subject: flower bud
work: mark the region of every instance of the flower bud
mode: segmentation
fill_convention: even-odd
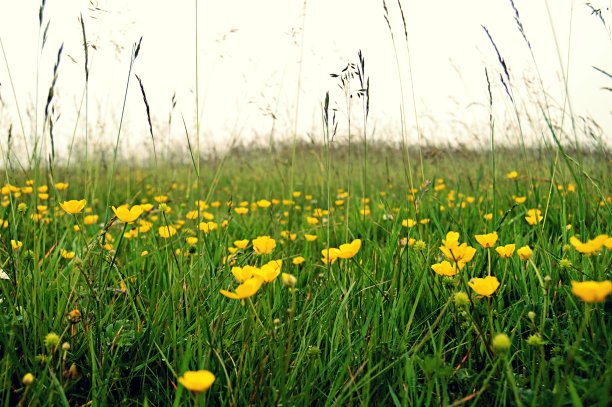
[[[544,343],[541,337],[537,332],[536,334],[530,335],[527,340],[527,344],[531,346],[540,346],[544,344]]]
[[[417,240],[414,246],[414,247],[416,251],[422,251],[426,249],[427,247],[426,243],[422,240]]]
[[[320,347],[309,345],[306,352],[307,356],[312,357],[318,357],[321,353]]]
[[[460,308],[469,305],[470,301],[469,302],[469,297],[466,292],[460,291],[459,292],[455,292],[453,295],[453,300],[456,307]]]
[[[297,279],[294,275],[287,273],[282,273],[282,277],[281,275],[283,285],[284,285],[289,288],[293,288],[295,287],[297,283]]]
[[[34,379],[34,377],[32,373],[27,373],[23,376],[22,381],[23,385],[27,386],[33,383]]]
[[[51,352],[53,352],[57,347],[59,343],[60,337],[56,334],[52,332],[52,333],[47,334],[44,340],[44,343],[47,349]]]
[[[507,351],[511,346],[511,340],[507,335],[503,333],[499,333],[493,338],[492,343],[493,350],[499,353],[502,353]]]

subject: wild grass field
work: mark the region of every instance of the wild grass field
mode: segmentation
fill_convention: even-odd
[[[594,136],[595,123],[583,126],[566,99],[560,121],[551,113],[553,101],[544,97],[539,104],[524,106],[491,34],[484,30],[495,52],[500,78],[485,71],[489,113],[484,145],[436,147],[422,142],[419,123],[397,123],[401,143],[374,140],[368,123],[370,83],[362,53],[335,77],[345,99],[331,105],[329,92],[322,98],[320,135],[311,143],[299,141],[295,132],[273,142],[274,124],[267,144],[231,145],[224,154],[211,154],[199,136],[204,123],[184,124],[186,147],[168,151],[157,150],[145,87],[132,70],[141,45],[135,42],[127,71],[133,85],[140,88],[150,131],[133,158],[119,155],[125,98],[110,149],[96,152],[87,119],[89,69],[87,30],[81,16],[84,50],[84,143],[71,141],[67,160],[56,160],[55,141],[72,135],[54,133],[56,82],[62,52],[60,48],[46,104],[27,115],[34,119],[31,149],[21,158],[12,143],[19,128],[27,141],[22,115],[11,122],[5,142],[0,143],[3,159],[0,216],[0,404],[8,406],[169,405],[288,406],[319,405],[458,406],[462,405],[605,406],[612,404],[611,278],[612,167],[606,135]],[[501,128],[494,119],[494,105],[516,120],[513,127]],[[511,2],[519,32],[531,50],[515,4]],[[43,0],[39,16],[42,48],[46,37]],[[528,125],[542,123],[535,142],[529,140]],[[408,144],[408,125],[416,128],[418,143]],[[402,118],[407,110],[411,94],[402,96]],[[385,19],[392,33],[387,4],[383,2]],[[502,131],[514,144],[498,143]],[[501,89],[502,104],[490,87]],[[196,84],[195,111],[200,111]],[[398,1],[407,41],[406,22]]]
[[[290,150],[268,158],[265,151],[239,152],[218,163],[202,166],[199,181],[192,166],[118,170],[111,184],[91,182],[86,171],[65,170],[40,174],[38,181],[17,176],[3,187],[1,358],[2,399],[6,405],[169,404],[274,405],[505,405],[607,405],[610,400],[610,284],[610,201],[609,159],[596,153],[587,154],[578,170],[552,172],[547,151],[499,151],[500,166],[493,173],[490,158],[479,152],[442,151],[424,161],[423,181],[407,184],[399,151],[370,150],[366,185],[354,176],[362,164],[350,163],[346,149],[300,148],[294,190],[283,194]]]

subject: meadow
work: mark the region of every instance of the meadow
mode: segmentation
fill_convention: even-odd
[[[20,129],[27,141],[21,114],[11,125],[1,151],[4,158],[0,205],[0,403],[7,406],[188,405],[323,405],[455,406],[466,405],[610,405],[612,401],[611,280],[612,168],[606,134],[594,135],[595,123],[584,126],[565,100],[560,120],[550,98],[525,107],[491,35],[484,29],[496,53],[500,80],[485,70],[490,123],[483,123],[486,143],[473,146],[423,143],[417,121],[418,143],[408,143],[408,123],[397,123],[398,142],[371,139],[369,82],[362,53],[336,75],[342,97],[326,94],[321,105],[320,132],[310,144],[294,134],[245,147],[231,143],[223,154],[213,154],[200,137],[205,123],[184,124],[186,145],[169,152],[154,144],[164,129],[154,128],[144,85],[131,71],[142,43],[133,45],[126,88],[138,86],[146,109],[149,133],[134,157],[121,156],[123,112],[110,148],[96,153],[87,116],[89,70],[86,28],[81,16],[84,48],[84,93],[85,143],[71,141],[67,160],[56,160],[55,141],[71,136],[54,134],[56,83],[62,52],[60,48],[46,103],[27,115],[34,118],[31,150],[21,162],[12,143]],[[494,119],[494,104],[514,120],[515,126],[501,129]],[[529,139],[527,121],[542,124],[534,142]],[[42,48],[46,37],[43,0],[39,17]],[[511,1],[518,28],[530,49],[518,12]],[[402,95],[401,111],[406,113],[409,95]],[[501,145],[498,132],[515,143]],[[387,6],[383,1],[385,19],[391,32]],[[196,85],[195,112],[200,111]]]
[[[118,168],[112,184],[90,182],[90,174],[67,169],[41,175],[40,179],[14,179],[3,187],[1,362],[2,398],[5,404],[85,405],[93,404],[168,405],[200,404],[243,405],[419,405],[502,404],[605,405],[610,402],[610,302],[605,299],[610,290],[610,202],[609,159],[594,152],[586,155],[576,178],[563,168],[551,173],[549,152],[506,150],[497,152],[504,165],[491,172],[491,159],[481,152],[438,151],[412,170],[415,184],[407,182],[400,150],[371,148],[366,183],[352,177],[362,165],[351,160],[346,149],[300,146],[293,191],[286,194],[290,149],[266,158],[267,151],[237,151],[222,162],[203,164],[199,179],[193,166]]]

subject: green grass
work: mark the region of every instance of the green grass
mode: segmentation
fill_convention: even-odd
[[[302,79],[298,74],[293,131],[283,136],[274,116],[267,147],[231,148],[226,155],[205,157],[198,75],[198,15],[195,1],[195,123],[184,124],[187,149],[156,154],[154,128],[143,83],[138,79],[147,114],[152,150],[137,159],[121,159],[122,126],[133,67],[140,50],[140,41],[133,44],[123,101],[111,152],[93,155],[89,144],[101,135],[85,133],[85,146],[76,142],[77,120],[66,163],[55,147],[54,121],[55,88],[63,49],[59,48],[43,116],[38,96],[30,123],[23,122],[12,80],[8,74],[27,158],[12,148],[12,129],[2,150],[5,162],[0,202],[0,401],[1,405],[399,405],[611,405],[612,378],[611,301],[585,302],[572,292],[572,281],[611,281],[611,165],[605,142],[577,126],[569,98],[563,101],[571,129],[550,115],[555,102],[549,99],[517,9],[511,1],[516,26],[531,54],[544,102],[534,107],[515,103],[523,85],[512,76],[491,32],[483,26],[491,53],[500,66],[485,69],[490,113],[486,148],[438,148],[425,145],[413,83],[407,27],[401,2],[390,8],[382,4],[395,54],[401,98],[400,146],[373,142],[374,126],[369,123],[369,81],[363,55],[336,75],[344,100],[323,99],[320,144],[299,144],[297,131]],[[286,287],[287,276],[277,276],[243,301],[223,296],[220,291],[237,289],[232,267],[261,266],[273,260],[282,260],[282,272],[296,277],[295,287]],[[454,277],[438,275],[431,266],[445,260],[442,250],[452,231],[476,253]],[[185,372],[204,369],[217,376],[209,390],[196,394],[178,382]],[[89,130],[89,29],[81,16],[84,58],[84,127]],[[517,250],[507,259],[477,243],[476,235],[497,232],[497,245],[515,244]],[[125,224],[115,217],[111,207],[125,204],[149,206],[135,224]],[[358,253],[326,265],[321,253],[360,239]],[[498,278],[499,286],[488,298],[473,290],[474,279],[490,275]],[[39,14],[39,54],[44,50],[49,24],[43,0]],[[259,236],[270,236],[277,244],[272,253],[256,254],[252,241]],[[86,209],[75,215],[65,214],[60,202],[87,199]],[[541,113],[526,118],[544,123],[533,144],[524,115],[527,111]],[[582,254],[574,236],[584,242],[601,236],[596,253]],[[498,145],[500,128],[517,144],[509,148]],[[516,119],[509,128],[494,122],[500,112]],[[518,257],[518,249],[528,245],[534,252],[528,260]],[[525,219],[532,209],[542,213],[535,225]],[[403,23],[398,35],[391,23],[396,13]],[[410,125],[415,127],[418,145],[409,145]],[[177,233],[166,239],[159,231],[171,226]],[[340,120],[348,121],[348,135],[337,130]],[[305,36],[306,5],[304,1],[301,36]],[[7,74],[12,67],[1,43]],[[248,239],[246,248],[236,248],[234,241]],[[408,68],[399,64],[405,46]],[[560,62],[565,89],[570,79]],[[305,258],[300,266],[292,263],[298,256]],[[36,130],[26,135],[26,123]],[[453,246],[451,262],[459,252]]]
[[[3,189],[1,249],[2,267],[9,279],[0,281],[0,398],[4,404],[82,405],[86,404],[177,405],[207,403],[229,405],[449,405],[453,404],[606,405],[610,402],[611,375],[610,302],[585,304],[570,292],[570,280],[610,280],[610,249],[587,258],[568,243],[575,234],[584,241],[611,232],[609,158],[595,153],[584,155],[575,179],[565,168],[556,168],[552,184],[552,152],[496,150],[495,191],[490,158],[477,152],[441,150],[425,154],[423,172],[428,182],[411,195],[401,153],[381,147],[369,147],[367,183],[370,214],[363,217],[361,174],[356,170],[354,180],[347,180],[347,150],[333,147],[329,149],[301,147],[294,162],[289,148],[271,157],[264,151],[235,151],[223,162],[202,162],[200,188],[196,190],[194,166],[187,165],[129,168],[118,162],[108,204],[105,173],[91,180],[94,169],[54,168],[53,182],[69,182],[68,190],[57,191],[47,173],[39,176],[32,193],[23,193],[27,177],[9,172],[5,178],[21,191]],[[242,303],[218,293],[238,286],[225,259],[234,241],[263,235],[277,239],[273,253],[257,256],[250,245],[236,252],[235,265],[260,265],[272,259],[283,259],[282,271],[297,276],[296,291],[283,286],[280,276]],[[461,240],[478,249],[473,259],[456,277],[441,277],[430,268],[442,258],[439,248],[448,231],[459,231]],[[132,238],[120,237],[135,226],[103,221],[110,205],[154,203],[154,209],[140,217],[152,223],[151,229]],[[480,247],[473,236],[497,230],[500,244],[529,245],[535,253],[528,263],[514,255],[506,260]],[[210,390],[196,396],[177,383],[186,370],[208,369],[217,377]],[[321,250],[356,238],[363,240],[361,249],[352,259],[341,259],[327,267],[321,260]],[[218,201],[221,206],[208,208],[219,228],[207,234],[197,229],[199,220],[186,217],[206,195],[208,204]],[[490,298],[480,298],[467,284],[472,277],[485,277],[489,268],[502,284]],[[99,222],[84,226],[84,214],[65,215],[57,203],[87,197],[87,215],[99,214]],[[496,352],[490,345],[495,334],[504,332],[513,341],[508,352]],[[524,220],[527,209],[539,208],[546,217],[533,227]],[[160,238],[158,227],[175,224],[178,233],[170,239]],[[113,238],[112,250],[101,248],[99,235],[104,228]],[[166,194],[171,212],[161,213],[153,197]],[[56,349],[45,346],[45,336],[52,332],[61,336]],[[458,306],[452,296],[461,290],[469,295],[469,304]],[[335,201],[349,182],[352,192],[341,207]],[[280,201],[266,209],[252,206],[259,198]],[[306,221],[320,210],[331,210],[314,226]],[[402,219],[429,220],[410,229],[402,226]],[[285,192],[291,171],[297,197]],[[499,211],[496,224],[483,218],[493,211],[494,203]],[[35,382],[24,387],[21,377],[32,372]],[[234,211],[243,201],[250,210],[245,216]],[[75,251],[74,259],[61,258],[60,249]],[[542,345],[527,343],[532,334],[540,334]],[[81,320],[70,322],[69,313],[78,308]],[[199,243],[189,247],[184,238],[197,235]],[[300,267],[291,263],[296,255],[307,259]],[[24,244],[18,251],[11,248],[11,238]],[[505,179],[511,169],[519,172],[517,180]],[[402,238],[420,241],[412,246],[401,245]],[[305,241],[305,233],[318,235],[316,242]],[[526,203],[516,204],[512,196],[526,196]],[[38,190],[48,184],[48,200]],[[296,234],[295,240],[283,236],[285,230]],[[583,193],[567,192],[570,183]],[[40,212],[48,222],[31,219]],[[353,145],[352,157],[363,154]]]

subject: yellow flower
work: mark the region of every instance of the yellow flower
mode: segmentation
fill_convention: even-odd
[[[203,210],[204,210],[208,209],[209,206],[208,205],[205,201],[201,200],[196,200],[195,203],[196,206]]]
[[[152,204],[144,203],[140,205],[139,205],[143,210],[145,212],[150,212],[154,207],[154,205]]]
[[[339,252],[341,251],[337,248],[331,248],[327,249],[323,249],[321,252],[323,256],[322,260],[326,265],[331,264],[332,264],[337,260]]]
[[[308,224],[311,225],[315,225],[319,223],[319,220],[317,218],[313,217],[307,217],[306,219]]]
[[[83,220],[83,223],[86,225],[91,225],[97,222],[99,218],[99,216],[97,215],[86,215]]]
[[[271,204],[271,202],[267,200],[263,199],[260,200],[256,202],[257,206],[261,208],[268,208]]]
[[[407,246],[405,245],[411,246],[415,245],[416,241],[416,239],[414,238],[405,238],[405,237],[400,239],[399,244],[403,246]]]
[[[247,213],[248,213],[249,209],[245,207],[238,207],[233,210],[239,215],[243,215]]]
[[[65,190],[69,187],[69,183],[59,182],[55,184],[55,186],[58,191]]]
[[[498,238],[497,232],[493,232],[487,234],[475,235],[475,237],[478,243],[484,248],[489,248],[494,247],[496,242]]]
[[[152,227],[153,225],[152,223],[142,219],[138,221],[139,226],[138,229],[139,234],[140,233],[145,233],[149,231]]]
[[[512,180],[516,179],[518,176],[518,172],[516,171],[512,171],[508,173],[507,172],[506,177],[507,179]]]
[[[442,241],[444,245],[439,247],[439,248],[445,256],[447,260],[459,263],[460,268],[462,268],[461,262],[464,264],[472,260],[476,252],[476,249],[472,247],[467,245],[467,243],[463,243],[459,245],[458,240],[458,232],[448,232],[446,240]]]
[[[11,245],[13,250],[16,251],[20,249],[23,245],[23,243],[21,241],[11,240]]]
[[[255,271],[258,270],[256,267],[247,265],[243,267],[232,267],[231,272],[238,282],[243,283],[245,282],[254,276]]]
[[[187,237],[186,239],[186,243],[193,246],[193,245],[197,244],[198,240],[198,238],[196,237]]]
[[[62,257],[65,259],[71,259],[75,257],[75,253],[74,251],[70,251],[63,249],[61,249],[60,252],[61,257]]]
[[[526,196],[513,196],[514,200],[517,204],[521,204],[525,202],[527,198]]]
[[[489,297],[496,291],[500,284],[498,280],[495,276],[488,276],[484,278],[472,278],[467,284],[478,294],[484,296]]]
[[[289,231],[285,230],[280,232],[280,234],[282,238],[289,239],[293,241],[296,240],[297,236],[297,234],[296,233],[292,233]]]
[[[349,243],[340,245],[339,249],[338,258],[346,259],[351,258],[357,254],[361,247],[361,239],[356,239]]]
[[[167,202],[168,198],[168,196],[164,195],[159,195],[161,196],[156,196],[155,195],[154,200],[159,203],[163,203]]]
[[[60,207],[66,212],[69,214],[73,214],[73,215],[81,212],[84,208],[87,202],[86,200],[70,200],[62,203],[60,203]]]
[[[413,219],[404,219],[402,222],[402,226],[405,227],[410,228],[416,225],[418,223]]]
[[[612,237],[608,237],[603,243],[603,244],[607,249],[612,250]]]
[[[200,370],[196,371],[186,371],[182,376],[178,378],[179,383],[189,390],[195,393],[199,393],[207,390],[211,387],[215,380],[215,375],[209,371],[205,370]]]
[[[483,219],[488,220],[486,221],[491,221],[493,219],[493,215],[492,213],[488,213],[484,215],[483,214]]]
[[[516,244],[507,244],[509,245],[501,246],[497,247],[496,250],[500,256],[500,257],[504,258],[508,258],[511,257],[515,249]]]
[[[517,254],[519,255],[520,259],[526,261],[530,259],[533,254],[533,252],[531,248],[527,245],[522,247],[517,250]]]
[[[458,232],[450,231],[449,231],[446,236],[446,237],[447,238],[442,240],[442,244],[447,247],[451,247],[456,246],[459,244],[459,238],[460,236]]]
[[[267,254],[271,253],[276,246],[276,241],[268,236],[260,236],[252,241],[254,250],[258,255]]]
[[[369,206],[365,206],[367,207],[362,208],[359,210],[359,214],[363,216],[369,216],[371,214],[371,210],[370,210]]]
[[[117,208],[112,205],[112,210],[120,221],[127,223],[131,223],[135,221],[143,212],[143,210],[140,205],[135,205],[129,209],[127,205],[122,205]]]
[[[608,280],[600,282],[592,281],[576,282],[578,281],[571,281],[572,288],[571,289],[573,294],[580,298],[583,302],[603,302],[608,295],[612,292],[612,282]]]
[[[294,258],[293,257],[292,264],[297,265],[299,265],[305,262],[305,258],[301,256],[298,256]]]
[[[438,274],[443,276],[447,276],[451,277],[455,275],[459,272],[459,270],[456,265],[451,265],[451,263],[450,262],[445,260],[440,263],[433,264],[431,267],[434,272]]]
[[[574,236],[570,237],[570,242],[575,248],[579,252],[588,256],[589,256],[597,252],[601,251],[604,246],[608,240],[608,235],[603,234],[597,236],[597,237],[584,243]]]
[[[280,273],[282,265],[282,260],[272,260],[258,269],[253,269],[253,275],[258,278],[267,283],[274,281]]]
[[[241,249],[245,249],[249,243],[249,240],[247,239],[243,239],[245,240],[237,240],[233,243],[236,248]]]
[[[531,209],[527,211],[527,215],[524,219],[531,225],[535,225],[539,223],[543,218],[541,214],[541,210],[537,209]]]
[[[130,239],[133,238],[137,238],[139,233],[137,228],[134,228],[124,234],[124,238]]]
[[[317,235],[307,234],[305,234],[304,237],[307,241],[311,242],[316,240],[318,237]]]
[[[168,238],[173,236],[176,234],[176,230],[177,229],[172,226],[162,226],[158,228],[159,235],[163,238]]]
[[[243,283],[236,287],[235,292],[231,292],[224,290],[220,290],[221,294],[229,298],[236,299],[244,299],[255,295],[261,286],[263,282],[260,278],[255,277],[247,280]]]
[[[218,229],[218,225],[216,222],[210,221],[208,222],[201,222],[199,225],[199,230],[205,233],[210,233],[210,232]]]
[[[444,183],[436,183],[436,185],[434,187],[434,191],[438,192],[444,190],[446,186],[445,185]]]

